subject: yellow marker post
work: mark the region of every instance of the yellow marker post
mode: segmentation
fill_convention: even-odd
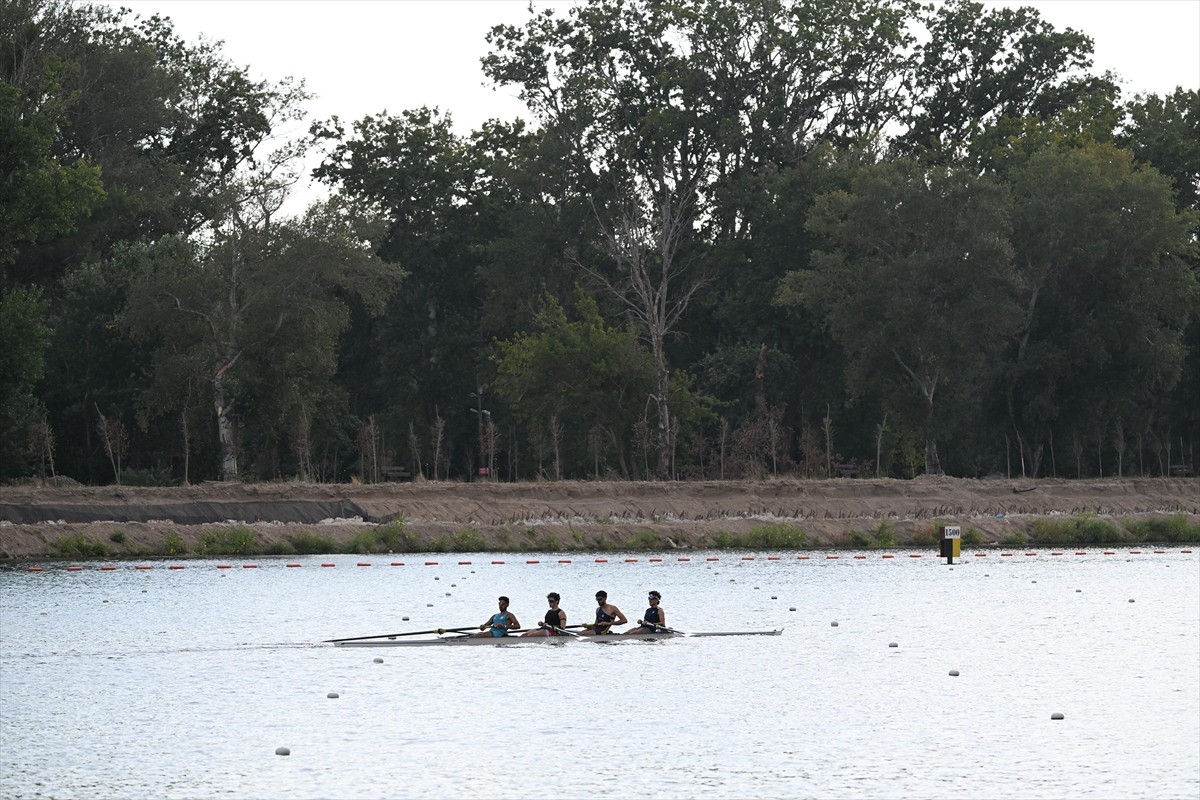
[[[961,526],[939,525],[940,533],[940,555],[947,559],[947,564],[953,564],[953,559],[960,556],[961,552]]]

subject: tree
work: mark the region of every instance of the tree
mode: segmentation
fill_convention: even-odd
[[[25,474],[28,462],[29,425],[40,419],[42,411],[35,392],[44,373],[44,357],[52,333],[46,322],[48,304],[39,289],[32,287],[15,287],[0,290],[0,364],[0,435],[0,478],[10,478]]]
[[[1003,189],[991,181],[948,168],[923,168],[912,160],[851,165],[847,189],[820,196],[809,220],[810,229],[825,238],[825,248],[812,254],[812,269],[790,272],[781,283],[777,303],[802,308],[822,320],[847,356],[847,378],[853,390],[861,393],[881,376],[898,372],[920,399],[918,418],[925,437],[925,473],[941,473],[937,439],[948,420],[946,397],[969,395],[983,375],[988,358],[1002,346],[1015,321],[1015,280],[1008,237],[1007,201]]]
[[[283,376],[315,375],[327,382],[334,372],[337,340],[350,319],[345,296],[356,298],[370,314],[379,314],[404,274],[398,267],[384,264],[374,255],[369,224],[344,203],[335,200],[311,208],[304,218],[273,223],[270,204],[255,213],[249,205],[232,206],[227,223],[217,230],[213,243],[205,249],[176,238],[122,249],[117,258],[141,262],[141,276],[131,289],[124,320],[135,336],[156,340],[155,373],[158,380],[175,384],[166,392],[175,398],[174,410],[189,400],[194,379],[205,381],[220,440],[222,480],[238,479],[238,409],[257,370],[271,365]],[[296,403],[313,395],[289,393],[296,381],[273,383],[275,401]],[[199,375],[186,367],[196,365]]]
[[[1128,120],[1116,143],[1132,151],[1139,162],[1151,165],[1171,180],[1178,206],[1182,209],[1200,209],[1200,101],[1200,91],[1179,88],[1167,96],[1150,95],[1140,96],[1126,106]]]
[[[0,18],[15,34],[13,50],[26,111],[37,110],[27,128],[36,127],[48,140],[61,194],[72,186],[66,175],[74,174],[75,212],[91,212],[40,216],[48,227],[34,242],[27,237],[7,272],[13,279],[50,287],[72,265],[109,256],[117,243],[195,232],[220,213],[221,195],[228,180],[241,169],[263,159],[264,144],[279,122],[294,117],[308,94],[289,78],[277,83],[252,80],[247,68],[234,67],[221,53],[219,42],[186,43],[175,33],[169,18],[138,18],[126,9],[43,0],[21,0]]]
[[[316,137],[334,145],[315,175],[379,214],[384,226],[377,248],[384,262],[402,263],[408,276],[404,289],[378,318],[355,314],[342,357],[342,375],[358,416],[376,414],[397,442],[412,423],[425,430],[441,408],[456,407],[484,380],[477,374],[487,365],[479,330],[480,305],[477,267],[482,260],[475,203],[480,170],[472,147],[452,130],[452,119],[436,109],[420,108],[395,115],[368,116],[354,123],[350,135],[336,118],[313,129]],[[447,445],[474,440],[475,421],[463,415],[445,415]]]
[[[578,321],[570,321],[556,299],[547,295],[535,322],[535,332],[518,334],[511,340],[500,342],[496,357],[497,373],[494,388],[526,431],[546,427],[553,419],[569,437],[570,473],[586,474],[587,455],[586,434],[593,429],[600,431],[622,475],[629,478],[633,471],[628,459],[628,440],[655,389],[653,360],[629,329],[614,329],[604,324],[595,302],[580,291],[577,297]]]
[[[1183,259],[1195,253],[1196,212],[1176,211],[1170,181],[1152,169],[1135,167],[1131,154],[1104,143],[1080,147],[1054,146],[1040,149],[1014,167],[1009,177],[1013,195],[1013,243],[1020,282],[1021,321],[1004,353],[1002,382],[1010,425],[1035,475],[1054,426],[1067,426],[1077,434],[1109,427],[1115,419],[1139,420],[1136,431],[1150,432],[1164,396],[1177,383],[1185,353],[1183,331],[1195,312],[1197,282]]]
[[[1069,29],[1059,32],[1032,8],[989,7],[973,0],[952,0],[923,7],[919,18],[927,33],[926,41],[918,48],[912,75],[910,111],[905,120],[907,130],[895,141],[898,150],[941,162],[967,158],[976,163],[989,159],[992,149],[1002,143],[1013,122],[1029,116],[1046,121],[1081,106],[1117,121],[1111,105],[1117,89],[1109,78],[1091,75],[1093,41],[1085,34]]]
[[[6,284],[19,247],[74,230],[78,221],[104,196],[98,166],[85,157],[59,159],[54,144],[62,138],[72,101],[63,84],[68,69],[61,61],[38,58],[37,40],[43,33],[41,21],[35,19],[44,4],[25,0],[0,8],[0,43],[4,44],[0,64],[0,244],[0,285]]]

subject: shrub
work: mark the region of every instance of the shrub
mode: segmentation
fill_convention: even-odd
[[[1200,543],[1200,522],[1191,525],[1186,514],[1179,514],[1168,517],[1154,517],[1130,522],[1125,526],[1139,541],[1173,543]]]
[[[627,544],[630,549],[635,550],[654,550],[661,549],[662,543],[661,537],[649,530],[641,530],[632,537]]]
[[[713,536],[714,546],[721,548],[775,549],[782,548],[803,548],[806,542],[806,535],[803,530],[784,523],[760,525],[743,534],[726,531],[719,531]]]
[[[111,533],[109,537],[110,541],[116,544],[124,544],[126,541],[126,534],[122,531],[118,530]]]
[[[455,552],[481,552],[487,549],[483,535],[476,529],[472,528],[460,529],[454,533],[451,548]]]
[[[1040,519],[1034,522],[1032,534],[1034,540],[1043,544],[1100,544],[1121,542],[1123,538],[1120,529],[1113,524],[1090,515],[1078,515],[1070,518],[1056,518]]]
[[[962,546],[978,547],[982,545],[984,540],[982,532],[974,528],[968,528],[962,532]]]
[[[178,532],[171,530],[164,535],[163,550],[166,555],[181,555],[186,554],[187,550],[182,538]]]
[[[893,526],[887,520],[881,520],[878,524],[874,535],[876,546],[882,548],[890,548],[896,546],[895,532]]]
[[[238,526],[233,528],[208,531],[201,538],[197,552],[204,555],[251,555],[257,553],[258,533],[245,526]]]
[[[265,555],[275,556],[290,555],[295,553],[294,548],[287,542],[274,541],[267,544],[263,553]]]
[[[421,537],[414,532],[407,528],[406,522],[402,517],[375,528],[376,540],[383,549],[389,552],[418,552],[424,549]]]
[[[328,554],[334,552],[334,545],[331,539],[316,535],[307,531],[287,537],[295,553],[308,555],[319,554]]]
[[[1026,543],[1026,537],[1024,533],[1019,531],[1014,531],[1005,535],[1001,540],[1002,545],[1015,547],[1020,546],[1024,546]]]
[[[847,534],[852,547],[859,549],[864,549],[874,547],[874,539],[870,534],[862,532],[856,529],[851,529]]]
[[[61,558],[75,558],[102,557],[108,555],[108,548],[102,543],[90,541],[80,534],[75,534],[69,536],[61,537],[47,545],[47,554],[52,557]]]

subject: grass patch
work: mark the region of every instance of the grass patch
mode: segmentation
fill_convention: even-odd
[[[984,541],[984,537],[981,531],[975,528],[968,528],[962,532],[961,539],[961,546],[978,547],[983,545]]]
[[[88,558],[103,557],[109,554],[107,546],[102,543],[90,541],[80,534],[68,535],[47,544],[47,556],[66,559],[77,558]]]
[[[112,532],[109,536],[109,540],[115,544],[122,545],[126,542],[127,537],[124,531],[118,530]]]
[[[197,551],[199,555],[255,555],[260,553],[258,542],[259,537],[256,532],[245,526],[237,526],[232,528],[215,530],[206,532],[201,538]]]
[[[1167,517],[1155,517],[1132,521],[1126,524],[1126,528],[1138,541],[1147,542],[1176,543],[1200,543],[1200,522],[1190,523],[1186,514],[1180,514]]]

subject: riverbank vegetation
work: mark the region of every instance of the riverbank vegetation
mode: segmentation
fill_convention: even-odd
[[[270,556],[332,554],[478,553],[483,552],[596,552],[659,553],[698,549],[757,551],[937,549],[937,521],[898,536],[894,526],[883,520],[869,530],[851,529],[824,542],[807,535],[802,525],[778,523],[760,525],[740,533],[726,531],[690,536],[664,536],[645,529],[623,538],[612,534],[585,535],[570,527],[552,531],[539,526],[506,526],[491,540],[476,528],[462,528],[449,534],[421,535],[399,521],[364,529],[348,537],[337,538],[309,530],[269,538],[247,526],[237,525],[204,532],[189,546],[177,530],[167,530],[159,543],[140,547],[128,546],[121,531],[112,532],[105,543],[77,534],[57,538],[46,546],[45,558],[80,560],[159,557]],[[1086,515],[1037,519],[994,542],[969,524],[962,529],[963,548],[1082,546],[1200,543],[1200,522],[1182,514],[1121,521]]]
[[[314,124],[308,135],[284,141],[308,100],[301,80],[261,81],[210,41],[184,42],[166,18],[59,0],[19,0],[0,6],[0,186],[0,480],[71,478],[87,484],[168,485],[214,480],[678,480],[945,475],[1059,477],[1193,475],[1200,428],[1200,258],[1196,249],[1200,183],[1200,92],[1124,97],[1083,31],[1058,30],[1035,11],[973,2],[810,0],[595,0],[533,12],[525,25],[493,28],[483,68],[487,81],[527,103],[527,120],[493,120],[466,135],[454,128],[451,109],[418,108]],[[418,542],[399,531],[363,531],[353,545],[311,532],[271,545],[290,552],[478,549],[478,538],[469,530]],[[1057,520],[1020,534],[1032,542],[1155,536],[1153,532]],[[518,550],[596,548],[602,539],[514,528],[506,545]],[[297,217],[280,210],[306,158],[329,195]],[[771,529],[703,546],[803,547],[813,540],[800,529]],[[233,529],[186,550],[214,554],[262,548]],[[847,534],[866,547],[904,544],[883,527]]]

